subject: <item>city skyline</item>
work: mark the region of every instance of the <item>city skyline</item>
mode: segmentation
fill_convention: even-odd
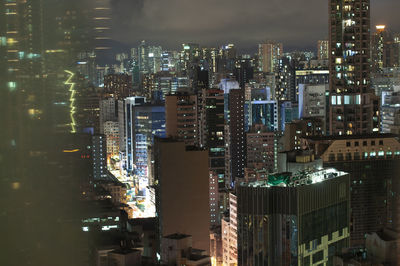
[[[280,1],[268,1],[254,0],[249,2],[220,0],[217,4],[211,4],[210,0],[195,2],[175,0],[169,1],[153,1],[137,0],[133,1],[119,0],[110,0],[114,19],[113,39],[123,46],[136,46],[144,39],[152,44],[158,44],[168,49],[178,49],[181,43],[194,42],[204,46],[217,46],[232,42],[238,47],[240,52],[256,52],[257,44],[267,39],[283,42],[285,50],[308,49],[315,49],[315,43],[321,39],[329,38],[328,27],[329,18],[325,15],[328,10],[328,1],[308,0],[306,5],[300,1],[289,0],[284,3]],[[377,24],[385,24],[389,30],[396,32],[400,31],[400,21],[396,20],[395,12],[400,8],[400,2],[393,0],[373,0],[371,4],[371,27]],[[270,14],[267,10],[273,10]]]

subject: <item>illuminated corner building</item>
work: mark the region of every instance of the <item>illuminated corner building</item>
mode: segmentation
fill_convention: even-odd
[[[318,40],[318,55],[317,53],[318,60],[328,60],[329,58],[329,41],[327,40]]]
[[[341,0],[329,0],[330,34],[330,119],[330,135],[340,135],[363,134],[379,131],[379,102],[370,86],[370,0],[357,0],[353,1]]]
[[[158,231],[160,239],[164,236],[178,232],[191,235],[194,247],[204,250],[209,254],[210,248],[210,215],[209,192],[209,165],[208,151],[191,147],[187,147],[184,142],[168,139],[156,138],[154,147],[155,165],[156,202],[157,216],[159,220],[159,226]]]
[[[112,159],[119,158],[119,145],[120,147],[119,140],[119,123],[114,121],[108,121],[103,124],[103,134],[105,135],[106,139],[107,160]]]
[[[259,71],[261,72],[270,73],[274,73],[279,63],[278,61],[283,54],[283,44],[272,41],[267,41],[259,45],[258,49],[259,63]]]
[[[373,134],[369,135],[364,135],[321,137],[311,137],[305,139],[305,144],[316,152],[316,158],[322,158],[324,167],[334,167],[339,170],[348,172],[351,177],[351,227],[350,231],[351,237],[351,246],[356,246],[365,244],[365,235],[370,233],[379,231],[382,227],[396,228],[399,223],[398,218],[397,201],[399,197],[399,182],[398,167],[400,160],[400,144],[396,138],[396,135],[386,134]]]
[[[199,138],[197,103],[197,95],[184,93],[179,93],[175,94],[166,95],[165,108],[166,130],[166,136],[175,138],[184,141],[186,145],[193,146],[198,146]]]
[[[265,180],[240,184],[237,190],[237,243],[238,265],[333,265],[333,256],[344,247],[349,246],[350,228],[349,220],[350,214],[350,180],[348,174],[331,168],[295,174],[287,173],[282,173],[271,175]]]
[[[224,94],[222,90],[216,89],[202,89],[199,93],[198,100],[199,126],[200,146],[205,147],[209,149],[210,170],[214,172],[217,177],[218,187],[221,188],[225,187],[225,148],[224,119]]]

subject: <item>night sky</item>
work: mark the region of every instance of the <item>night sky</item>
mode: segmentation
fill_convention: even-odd
[[[132,46],[136,46],[143,39],[147,40],[149,44],[158,44],[170,49],[178,49],[183,42],[195,42],[207,46],[215,46],[227,43],[235,43],[241,51],[250,51],[256,49],[256,44],[265,39],[272,39],[282,41],[286,49],[315,49],[316,41],[328,37],[328,0],[111,0],[114,20],[113,37],[116,41]],[[400,32],[400,21],[398,13],[400,6],[400,0],[371,0],[371,11],[372,25],[384,23],[394,32]]]

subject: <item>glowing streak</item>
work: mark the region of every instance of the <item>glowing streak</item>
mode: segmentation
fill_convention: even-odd
[[[75,106],[75,96],[76,92],[75,87],[75,83],[73,82],[71,82],[75,74],[73,72],[66,70],[65,71],[68,75],[69,73],[69,75],[68,79],[63,83],[66,85],[70,85],[70,87],[69,91],[71,92],[70,101],[70,109],[71,127],[71,133],[76,133],[76,125],[74,116],[76,107]]]
[[[73,150],[63,150],[64,153],[72,153],[80,151],[78,150],[80,149],[75,149]]]

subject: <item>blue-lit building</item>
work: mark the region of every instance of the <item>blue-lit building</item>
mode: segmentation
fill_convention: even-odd
[[[267,126],[268,130],[271,131],[277,131],[278,129],[278,105],[276,101],[252,101],[251,104],[251,116],[250,121],[252,125],[255,124],[262,124],[266,126]]]
[[[148,146],[153,144],[154,136],[165,137],[165,107],[162,105],[157,105],[147,104],[138,99],[144,97],[134,97],[126,99],[126,130],[127,134],[126,149],[126,169],[129,173],[138,175],[139,177],[148,178]],[[131,98],[136,98],[133,100],[139,100],[139,104],[130,102]]]
[[[296,103],[289,101],[283,101],[279,102],[279,130],[284,132],[285,128],[285,124],[293,121],[298,119],[299,117],[299,112],[298,103]]]

